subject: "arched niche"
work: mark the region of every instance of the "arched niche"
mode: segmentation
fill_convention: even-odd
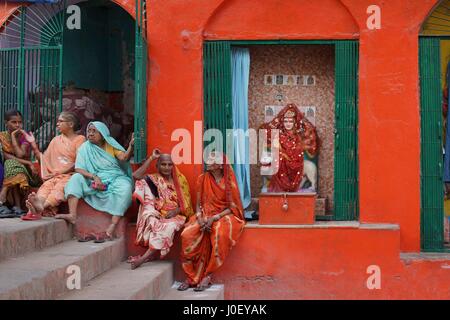
[[[249,0],[245,1],[237,0],[225,0],[215,11],[207,22],[204,31],[205,38],[210,40],[217,39],[280,39],[348,39],[359,38],[359,28],[355,20],[344,5],[338,0],[323,0],[319,1],[299,0]]]
[[[442,0],[435,6],[424,22],[422,26],[420,34],[423,36],[446,36],[450,35],[450,0]]]

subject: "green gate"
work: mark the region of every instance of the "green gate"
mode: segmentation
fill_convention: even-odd
[[[59,4],[37,4],[29,6],[22,6],[17,9],[0,28],[0,121],[1,129],[4,130],[4,111],[11,109],[17,109],[24,115],[24,128],[35,133],[38,142],[41,148],[45,148],[56,133],[56,114],[62,110],[62,62],[63,48],[62,44],[65,16],[65,4],[62,0]]]
[[[225,135],[227,129],[232,127],[231,84],[232,80],[231,67],[231,46],[272,45],[304,45],[308,44],[321,45],[335,45],[335,79],[336,83],[335,106],[335,156],[334,160],[335,172],[334,176],[335,188],[334,196],[335,206],[333,220],[355,220],[359,219],[358,186],[358,147],[357,143],[358,131],[358,76],[359,54],[359,42],[355,40],[271,40],[267,41],[204,41],[203,57],[204,65],[203,71],[204,91],[204,130],[215,128],[221,131],[225,139],[225,146],[232,140]]]
[[[358,206],[358,150],[357,144],[358,102],[358,78],[359,44],[357,41],[347,40],[349,41],[337,41],[335,45],[335,155],[334,182],[335,220],[357,220],[359,211]]]
[[[421,119],[421,246],[424,251],[439,251],[443,249],[444,241],[443,227],[444,213],[443,207],[444,199],[443,170],[443,160],[442,147],[443,143],[442,134],[442,98],[441,81],[440,58],[440,37],[421,37],[419,40],[419,58]]]
[[[135,28],[136,32],[135,57],[135,109],[134,124],[135,138],[134,161],[138,163],[142,162],[147,157],[147,95],[147,49],[147,8],[145,0],[136,0],[136,13]]]
[[[232,118],[232,107],[231,103],[232,99],[231,46],[229,41],[218,41],[214,42],[205,42],[203,51],[204,63],[204,130],[213,129],[217,129],[221,131],[223,138],[223,149],[219,151],[226,152],[227,143],[231,143],[231,137],[227,137],[227,129],[233,129]]]

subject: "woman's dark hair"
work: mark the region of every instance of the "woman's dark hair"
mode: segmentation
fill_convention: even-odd
[[[81,125],[78,117],[75,113],[66,111],[64,111],[60,113],[60,116],[64,118],[65,120],[73,123],[74,125],[74,131],[77,131],[81,129]]]
[[[4,120],[5,122],[9,121],[12,117],[16,116],[20,116],[23,120],[23,116],[20,111],[19,111],[15,109],[11,109],[11,110],[6,111],[4,115]]]

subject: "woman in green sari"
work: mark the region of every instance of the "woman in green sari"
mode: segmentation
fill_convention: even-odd
[[[111,239],[116,226],[125,212],[131,204],[133,187],[131,167],[129,163],[133,150],[134,140],[133,136],[127,150],[124,149],[110,134],[109,130],[105,124],[101,122],[96,121],[90,123],[87,127],[87,141],[81,145],[78,151],[75,166],[75,173],[70,179],[65,188],[65,197],[67,198],[69,207],[69,214],[64,214],[56,215],[55,218],[64,219],[75,225],[76,220],[78,200],[82,198],[92,207],[97,210],[105,212],[112,215],[112,220],[110,225],[105,232],[105,239]]]
[[[30,187],[38,187],[41,181],[37,170],[31,161],[31,146],[25,139],[23,134],[22,123],[23,118],[21,113],[16,110],[8,110],[4,116],[6,131],[0,132],[0,142],[4,159],[4,179],[0,196],[0,215],[5,215],[12,214],[16,216],[23,215],[26,211],[22,209],[26,197]],[[4,204],[7,202],[13,206],[10,211]]]

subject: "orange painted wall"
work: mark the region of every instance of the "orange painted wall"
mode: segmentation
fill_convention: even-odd
[[[4,0],[0,1],[0,25],[2,25],[11,14],[16,10],[18,6],[17,3],[9,3]]]
[[[401,247],[403,251],[420,251],[420,142],[418,72],[418,34],[421,24],[438,0],[394,0],[390,1],[356,0],[327,0],[327,5],[317,2],[294,0],[241,1],[233,0],[216,0],[176,1],[150,1],[151,9],[149,15],[151,68],[149,92],[149,147],[161,146],[167,150],[176,143],[170,142],[171,132],[180,127],[193,131],[193,121],[202,119],[203,102],[202,75],[202,42],[206,39],[338,39],[360,37],[359,127],[360,191],[360,216],[362,222],[382,222],[399,223],[401,228]],[[366,23],[368,16],[367,7],[373,4],[380,5],[382,12],[382,30],[368,30]],[[182,166],[191,183],[201,170],[201,166]]]
[[[265,229],[247,228],[223,268],[217,274],[217,280],[226,282],[226,298],[449,298],[449,260],[421,261],[399,260],[400,252],[418,252],[420,248],[420,135],[418,64],[418,33],[422,23],[438,0],[328,0],[320,1],[292,0],[175,0],[157,1],[149,1],[149,26],[150,80],[148,89],[149,149],[157,146],[168,152],[177,142],[171,142],[171,134],[175,129],[185,128],[193,133],[194,121],[202,119],[203,110],[202,59],[202,44],[205,39],[360,39],[359,102],[360,218],[362,222],[382,222],[399,224],[400,230],[322,229]],[[385,273],[382,291],[368,291],[365,286],[366,268],[370,264],[378,264]],[[366,24],[368,5],[376,4],[382,7],[382,30],[368,30]],[[202,170],[202,165],[182,165],[181,169],[186,175],[193,189],[195,178]],[[114,0],[129,11],[134,16],[134,1]],[[4,3],[0,7],[0,22],[9,13]]]

